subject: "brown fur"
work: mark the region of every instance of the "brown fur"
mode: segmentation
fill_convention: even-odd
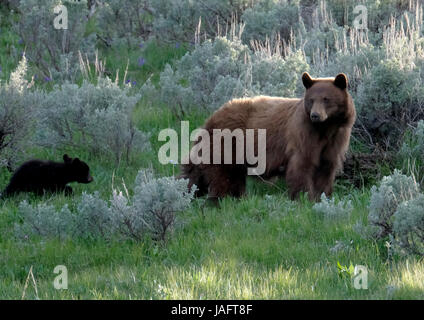
[[[337,171],[342,168],[349,142],[351,131],[356,115],[353,101],[347,90],[347,78],[343,73],[334,78],[323,78],[313,79],[305,72],[302,77],[306,90],[304,97],[300,99],[295,99],[261,96],[252,98],[232,100],[221,107],[206,121],[204,128],[211,133],[213,129],[266,129],[266,171],[262,177],[267,178],[277,175],[283,175],[287,183],[291,198],[296,198],[301,191],[308,192],[310,200],[317,200],[323,192],[329,196],[332,192],[333,184]],[[209,198],[220,198],[228,195],[239,197],[244,194],[247,170],[247,164],[197,164],[190,163],[182,166],[182,176],[189,179],[190,187],[194,184],[198,186],[197,196],[208,194]],[[210,147],[214,148],[212,138]],[[233,154],[235,151],[235,145],[233,141]]]

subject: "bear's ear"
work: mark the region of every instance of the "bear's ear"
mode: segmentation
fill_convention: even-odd
[[[64,162],[67,163],[69,163],[73,160],[66,154],[64,154],[63,157]]]
[[[305,88],[308,89],[313,85],[314,81],[307,72],[304,72],[302,76],[302,81]]]
[[[341,73],[335,77],[334,84],[337,87],[343,90],[347,88],[348,82],[347,76],[345,74]]]

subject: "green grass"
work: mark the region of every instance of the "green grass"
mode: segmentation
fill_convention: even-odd
[[[219,208],[204,206],[202,200],[196,200],[190,209],[180,216],[180,224],[167,244],[162,245],[151,242],[142,243],[124,242],[93,242],[77,240],[61,242],[52,240],[32,239],[25,241],[14,239],[13,225],[19,222],[18,203],[27,198],[32,204],[46,201],[60,207],[67,203],[71,205],[78,200],[83,191],[93,192],[98,189],[106,200],[111,194],[113,174],[117,186],[123,178],[130,189],[138,169],[151,165],[159,175],[176,174],[178,169],[171,165],[161,166],[156,159],[157,151],[161,144],[156,141],[158,129],[166,127],[178,129],[179,123],[167,109],[145,109],[141,103],[135,117],[140,129],[152,131],[152,151],[134,158],[130,164],[117,167],[106,160],[93,157],[81,151],[78,155],[89,163],[93,170],[94,182],[88,185],[73,185],[76,196],[69,198],[59,195],[41,198],[23,194],[0,202],[0,298],[15,299],[21,298],[29,269],[32,265],[37,287],[37,296],[31,281],[25,293],[26,299],[188,299],[393,299],[424,298],[424,266],[422,261],[399,259],[388,261],[385,245],[362,239],[353,229],[356,222],[366,220],[369,191],[353,189],[340,181],[336,184],[335,198],[350,197],[355,208],[350,218],[335,222],[329,222],[311,211],[312,204],[304,197],[294,202],[288,200],[284,182],[272,187],[252,178],[248,180],[247,195],[240,200],[224,198]],[[365,265],[369,272],[369,290],[355,290],[350,277],[339,275],[337,267],[338,262],[342,265]],[[69,286],[67,290],[56,290],[53,286],[54,275],[53,270],[56,265],[64,265],[68,268]],[[60,159],[62,152],[40,149],[37,154],[43,158]],[[352,242],[350,249],[333,253],[329,250],[339,241]],[[191,117],[194,126],[200,125],[207,115],[198,114]],[[6,180],[2,171],[2,181]]]
[[[28,273],[32,266],[37,292],[31,280],[25,293],[25,299],[309,299],[424,299],[424,262],[418,259],[396,257],[390,261],[384,244],[362,239],[353,229],[357,221],[367,221],[370,188],[356,189],[344,181],[337,181],[334,197],[339,198],[347,197],[352,200],[354,211],[350,217],[336,222],[329,222],[312,211],[312,204],[304,197],[294,202],[288,200],[286,187],[281,181],[272,187],[252,178],[248,178],[247,195],[239,200],[229,198],[223,199],[219,208],[203,206],[203,199],[195,200],[190,209],[180,215],[178,228],[166,244],[125,242],[85,241],[79,239],[60,241],[31,238],[25,241],[14,238],[14,225],[21,222],[18,205],[24,198],[34,204],[45,202],[61,207],[67,203],[72,208],[84,191],[91,192],[98,190],[105,200],[110,197],[112,186],[119,186],[123,180],[131,190],[138,169],[151,166],[160,177],[177,174],[179,169],[171,164],[162,166],[157,159],[157,153],[162,143],[157,141],[159,130],[166,128],[180,129],[179,121],[166,106],[158,106],[141,100],[133,116],[139,129],[151,132],[151,150],[134,156],[129,163],[122,162],[118,167],[108,159],[93,156],[84,150],[75,150],[70,156],[78,156],[89,164],[95,181],[87,185],[72,184],[75,194],[72,198],[58,194],[41,198],[26,194],[0,201],[0,299],[21,299]],[[186,53],[186,48],[160,47],[155,43],[148,43],[145,47],[128,51],[107,49],[100,53],[106,57],[108,70],[113,74],[119,68],[121,77],[129,60],[128,78],[136,80],[138,86],[150,76],[155,83],[163,66]],[[0,65],[4,67],[0,78],[4,80],[18,63],[10,57],[10,45],[18,41],[17,35],[5,30],[0,35]],[[339,273],[338,266],[363,265],[369,269],[369,290],[354,290],[351,277]],[[52,283],[57,275],[52,270],[58,265],[64,265],[68,268],[69,286],[67,290],[55,290]],[[35,157],[60,161],[65,150],[35,149],[31,152]],[[190,129],[198,128],[209,115],[200,112],[189,114]],[[12,175],[3,168],[0,172],[0,189],[4,188]],[[338,241],[351,243],[350,248],[335,253],[330,250]],[[136,64],[141,55],[147,62],[141,67]]]
[[[35,240],[24,242],[15,240],[11,231],[13,223],[17,221],[16,201],[8,200],[3,206],[0,221],[1,228],[0,249],[0,298],[15,299],[21,297],[28,272],[32,265],[37,286],[38,298],[42,299],[278,299],[386,299],[423,298],[423,263],[417,260],[388,262],[384,246],[361,239],[352,229],[353,224],[365,216],[368,195],[353,191],[352,196],[356,208],[350,219],[334,223],[326,222],[311,211],[311,204],[306,200],[291,202],[279,192],[260,186],[261,192],[251,193],[253,181],[249,181],[249,195],[242,200],[224,199],[220,208],[199,209],[200,203],[195,202],[191,208],[180,217],[183,222],[165,247],[152,243],[116,243],[73,241],[64,242]],[[354,290],[350,277],[338,275],[337,262],[343,265],[366,265],[369,271],[369,290]],[[60,291],[54,289],[52,283],[55,277],[53,270],[56,265],[67,265],[69,276],[69,289]],[[351,250],[333,253],[329,250],[337,240],[353,241]],[[66,201],[62,195],[47,200],[59,205]],[[37,297],[31,285],[25,295],[29,300]],[[264,194],[272,194],[272,200],[267,199]]]

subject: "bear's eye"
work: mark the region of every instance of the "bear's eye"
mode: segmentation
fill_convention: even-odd
[[[325,97],[324,96],[323,101],[324,103],[328,103],[329,102],[329,98]]]

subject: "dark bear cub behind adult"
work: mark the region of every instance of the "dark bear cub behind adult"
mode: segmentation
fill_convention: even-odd
[[[20,192],[32,192],[41,195],[47,192],[63,192],[68,195],[72,193],[72,188],[66,185],[71,182],[86,183],[90,183],[93,179],[90,174],[89,166],[84,162],[76,158],[72,159],[66,153],[63,157],[64,162],[58,162],[38,160],[31,160],[26,162],[19,167],[13,175],[9,184],[2,195],[2,197],[10,196]]]

